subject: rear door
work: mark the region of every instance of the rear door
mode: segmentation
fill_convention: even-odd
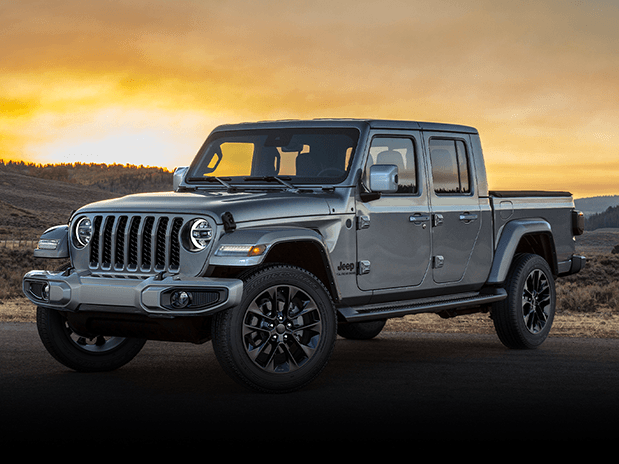
[[[397,193],[382,194],[380,198],[358,204],[357,245],[358,266],[357,273],[358,287],[362,290],[375,290],[416,286],[422,283],[428,271],[430,259],[430,214],[426,184],[426,180],[419,157],[421,153],[421,137],[418,131],[407,131],[398,136],[377,131],[372,135],[369,155],[364,174],[366,186],[370,166],[374,164],[389,164],[398,166],[399,188]]]
[[[432,218],[432,268],[433,278],[436,283],[458,282],[464,279],[480,231],[482,219],[478,193],[476,187],[471,158],[472,150],[468,134],[454,134],[424,131],[424,140],[429,155],[431,184],[430,191],[430,198]]]

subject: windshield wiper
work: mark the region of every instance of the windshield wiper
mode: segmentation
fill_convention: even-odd
[[[284,178],[276,176],[251,176],[243,178],[246,181],[259,181],[274,182],[272,181],[278,182],[289,189],[296,190],[296,187],[285,181],[290,179],[290,177],[284,177]]]
[[[238,189],[234,186],[230,185],[227,181],[229,181],[232,179],[228,178],[222,178],[214,176],[210,176],[206,177],[193,177],[189,179],[189,181],[212,182],[218,182],[227,188],[228,192],[233,192],[237,190]]]

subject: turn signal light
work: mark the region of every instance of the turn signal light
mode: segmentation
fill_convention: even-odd
[[[221,245],[217,251],[215,255],[222,256],[244,256],[248,257],[259,256],[265,253],[267,249],[267,245]]]

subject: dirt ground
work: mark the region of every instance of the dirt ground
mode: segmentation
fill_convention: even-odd
[[[494,325],[488,314],[479,313],[460,316],[450,319],[442,319],[434,314],[423,314],[407,316],[401,318],[389,320],[384,330],[398,332],[462,333],[479,334],[495,334]],[[619,338],[619,316],[611,313],[602,312],[588,313],[572,313],[560,312],[556,314],[550,335],[564,337],[605,338]]]
[[[390,319],[384,330],[390,332],[450,333],[495,334],[494,326],[488,314],[484,313],[479,313],[447,319],[443,319],[434,314],[425,314],[411,315],[400,318]],[[598,312],[592,313],[572,313],[560,312],[556,314],[552,330],[550,336],[569,337],[600,338],[619,338],[619,316],[611,312]],[[13,298],[5,301],[0,307],[0,323],[7,322],[23,322],[34,323],[36,319],[36,307],[25,298]]]

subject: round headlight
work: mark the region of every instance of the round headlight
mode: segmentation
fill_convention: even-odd
[[[80,246],[84,247],[88,244],[91,239],[93,231],[92,221],[86,217],[82,217],[77,223],[75,229],[75,236],[77,241]]]
[[[208,221],[204,219],[197,219],[192,223],[190,230],[190,234],[189,234],[192,247],[197,250],[204,250],[209,244],[212,239],[213,235],[212,227]]]

